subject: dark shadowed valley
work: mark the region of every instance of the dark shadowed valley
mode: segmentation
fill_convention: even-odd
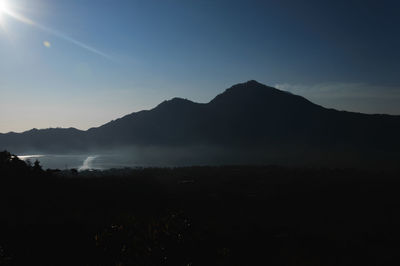
[[[9,153],[1,153],[0,169],[1,173],[1,201],[2,217],[0,225],[0,264],[5,265],[22,265],[31,264],[52,265],[251,265],[256,263],[279,265],[390,265],[398,260],[399,246],[395,243],[400,235],[398,227],[400,199],[397,192],[400,188],[399,173],[369,172],[348,169],[292,168],[273,166],[244,166],[118,169],[102,171],[43,171],[37,163],[30,167]]]

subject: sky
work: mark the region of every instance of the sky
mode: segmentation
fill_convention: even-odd
[[[253,80],[304,96],[316,103],[330,108],[369,113],[400,114],[400,1],[389,0],[373,1],[266,0],[262,1],[208,0],[197,1],[187,0],[0,0],[0,132],[21,132],[32,128],[73,127],[83,130],[98,126],[127,114],[145,109],[151,109],[164,100],[176,97],[186,98],[198,102],[207,102],[234,84]]]

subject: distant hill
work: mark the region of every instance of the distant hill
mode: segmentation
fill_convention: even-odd
[[[327,109],[313,103],[302,97],[261,84],[255,81],[249,81],[231,87],[208,103],[202,104],[179,98],[163,102],[151,110],[133,113],[99,127],[83,131],[71,128],[67,129],[49,129],[39,130],[35,129],[22,133],[0,134],[0,149],[6,149],[18,154],[25,153],[62,153],[103,151],[134,148],[139,150],[152,149],[160,156],[177,156],[176,160],[185,159],[187,154],[191,156],[195,153],[204,158],[198,161],[206,163],[289,163],[297,163],[342,162],[346,163],[385,162],[396,162],[400,156],[400,116],[380,115],[371,115]]]

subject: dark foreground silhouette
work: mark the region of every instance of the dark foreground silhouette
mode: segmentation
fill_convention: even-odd
[[[400,251],[400,182],[398,173],[368,172],[350,170],[283,168],[274,166],[192,167],[169,169],[154,168],[109,170],[101,172],[53,171],[43,171],[38,163],[29,165],[4,151],[0,156],[0,208],[1,212],[0,233],[0,265],[219,265],[396,265]]]

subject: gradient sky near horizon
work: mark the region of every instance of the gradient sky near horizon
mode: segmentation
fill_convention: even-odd
[[[370,113],[386,113],[400,115],[400,1],[382,1],[356,0],[336,1],[287,1],[181,0],[141,0],[0,0],[0,17],[0,132],[19,132],[33,128],[70,127],[85,129],[100,125],[129,113],[153,107],[164,100],[177,96],[199,102],[207,102],[230,86],[250,79],[304,96],[321,105],[338,109]]]

